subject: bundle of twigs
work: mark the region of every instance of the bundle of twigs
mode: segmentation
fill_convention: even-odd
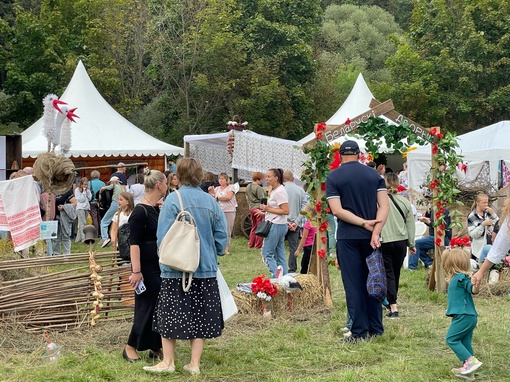
[[[132,306],[124,303],[133,298],[133,291],[127,283],[130,267],[121,266],[117,261],[117,252],[87,253],[60,256],[14,260],[0,262],[0,272],[17,269],[46,268],[53,270],[52,272],[15,280],[0,282],[0,320],[17,322],[23,324],[27,330],[35,331],[54,330],[65,330],[79,328],[90,323],[89,316],[90,309],[96,309],[95,299],[92,294],[98,289],[91,277],[89,265],[91,255],[100,267],[96,272],[101,275],[101,292],[104,296],[101,302],[100,314],[102,318],[118,320],[132,317]],[[65,268],[57,271],[56,268]]]

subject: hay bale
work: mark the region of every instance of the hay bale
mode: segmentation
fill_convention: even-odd
[[[488,275],[482,282],[480,289],[479,295],[483,297],[489,297],[495,295],[508,295],[510,292],[510,268],[504,268],[500,273],[500,278],[498,282],[494,284],[490,284],[486,281],[488,281]]]
[[[296,275],[295,278],[302,286],[303,290],[295,291],[289,294],[282,288],[278,288],[278,294],[274,296],[271,302],[272,317],[285,317],[294,315],[298,312],[302,312],[320,306],[324,306],[322,287],[316,276],[312,274],[305,275]],[[262,301],[253,294],[249,294],[233,289],[232,293],[240,314],[262,315]]]

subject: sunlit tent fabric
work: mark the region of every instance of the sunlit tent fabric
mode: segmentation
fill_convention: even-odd
[[[360,73],[351,91],[345,101],[335,113],[326,121],[326,125],[343,125],[348,118],[352,119],[370,110],[370,102],[375,98],[369,88],[364,79],[362,74]],[[315,133],[313,132],[297,142],[303,146],[304,145],[315,137]],[[342,136],[329,143],[338,142],[340,143],[351,138],[347,136]],[[360,150],[365,151],[364,140],[360,139],[355,139],[360,146]],[[389,123],[395,125],[395,122],[383,116],[380,116]],[[387,147],[383,144],[380,152],[384,152],[387,151]]]
[[[71,80],[60,99],[66,102],[72,107],[77,107],[76,113],[79,117],[72,125],[72,145],[67,156],[75,157],[114,156],[149,156],[182,155],[184,149],[161,141],[153,137],[137,127],[126,119],[110,106],[97,90],[87,73],[83,63],[79,61]],[[47,151],[47,141],[43,134],[43,118],[41,118],[22,133],[22,155],[25,159],[29,157],[35,158],[39,154]],[[59,154],[60,147],[58,146],[55,153]]]
[[[253,172],[258,171],[264,172],[270,168],[291,169],[298,179],[302,170],[302,163],[309,157],[302,152],[301,146],[294,141],[261,135],[250,131],[244,131],[235,131],[234,153],[232,158],[227,151],[228,132],[223,133],[199,135],[188,135],[184,137],[185,143],[189,144],[189,155],[199,160],[202,164],[205,170],[217,174],[224,171],[231,177],[233,168],[238,169],[238,178],[250,180]]]
[[[501,166],[508,171],[510,158],[510,121],[502,121],[459,136],[457,137],[459,145],[457,153],[463,155],[463,160],[466,165],[465,172],[459,168],[458,174],[461,184],[469,183],[480,177],[487,177],[492,185],[497,188],[502,169]],[[431,146],[428,144],[408,153],[407,157],[408,169],[408,177],[409,187],[418,191],[425,182],[431,166]]]

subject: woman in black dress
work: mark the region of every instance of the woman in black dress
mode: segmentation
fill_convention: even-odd
[[[160,335],[152,330],[153,316],[161,284],[159,261],[157,250],[156,233],[161,201],[167,190],[167,179],[161,171],[151,170],[147,168],[144,172],[145,178],[144,182],[146,193],[143,199],[135,208],[129,217],[130,235],[130,252],[132,273],[129,278],[131,286],[136,289],[142,280],[146,288],[142,294],[135,294],[135,301],[134,322],[126,345],[123,351],[123,358],[130,362],[140,361],[137,351],[150,350],[149,356],[155,357],[160,355],[162,343]]]

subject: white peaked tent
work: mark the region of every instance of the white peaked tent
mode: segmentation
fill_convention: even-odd
[[[60,99],[68,103],[70,107],[77,107],[76,114],[80,117],[75,119],[77,123],[72,123],[72,144],[68,154],[72,157],[138,157],[176,155],[182,155],[184,149],[161,141],[144,132],[127,120],[108,104],[97,90],[87,73],[83,63],[79,61],[71,80]],[[22,133],[22,158],[35,158],[39,154],[47,151],[47,141],[43,134],[43,117]],[[57,146],[56,153],[60,152],[61,147]]]
[[[369,110],[371,101],[375,98],[366,83],[362,74],[360,73],[351,91],[345,101],[335,113],[335,114],[326,121],[326,125],[343,125],[348,118],[353,118]],[[305,144],[315,138],[315,133],[313,132],[297,142],[301,145]],[[346,140],[352,139],[354,138],[344,136],[332,141],[341,143]],[[359,144],[361,150],[365,151],[364,141],[361,139],[354,139]],[[391,124],[395,124],[394,122],[383,116],[379,116]],[[386,147],[382,147],[381,153],[385,151]]]
[[[461,181],[468,182],[474,180],[478,175],[484,166],[484,164],[488,164],[490,182],[494,185],[498,184],[501,160],[509,169],[510,161],[510,121],[502,121],[462,135],[457,136],[459,147],[456,151],[463,156],[463,161],[467,166],[465,174],[459,172],[459,177]],[[431,146],[428,144],[413,151],[409,152],[407,156],[408,170],[408,177],[409,187],[418,190],[425,181],[431,166]]]

